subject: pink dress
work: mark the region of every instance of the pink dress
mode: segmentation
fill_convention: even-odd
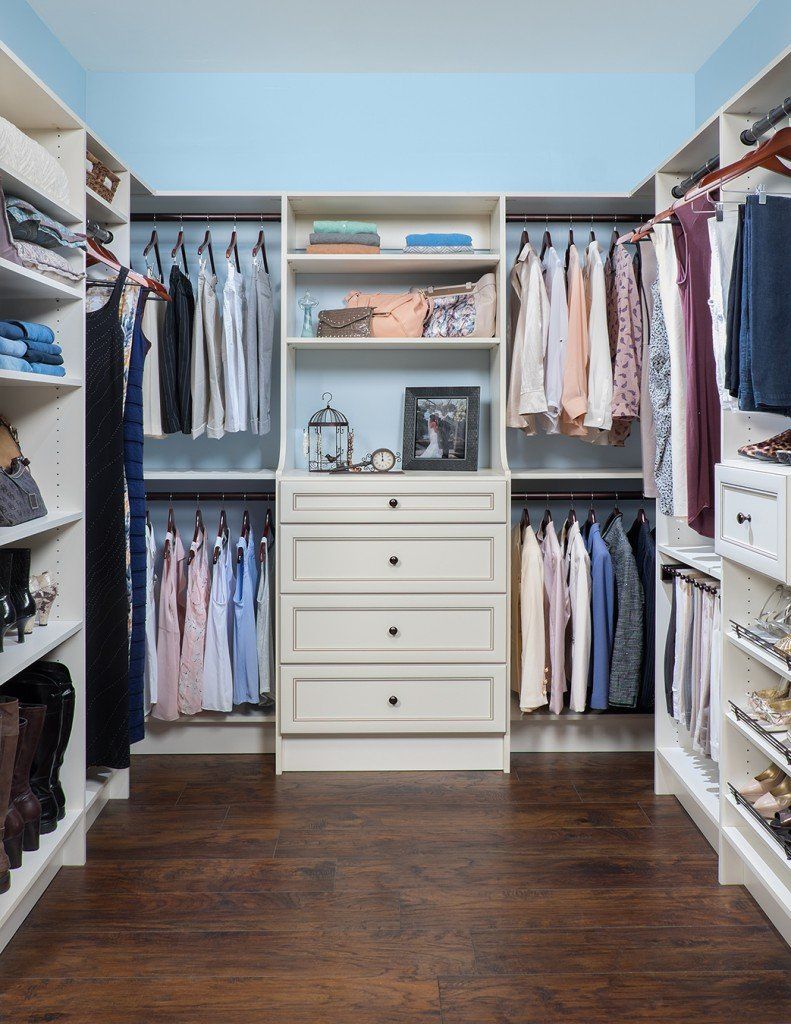
[[[188,579],[186,595],[186,610],[178,680],[178,712],[184,715],[192,715],[202,711],[203,687],[203,665],[210,586],[205,531],[201,530],[197,541],[192,541],[190,548],[194,558],[188,568]]]
[[[170,557],[163,560],[159,605],[159,619],[157,643],[157,673],[158,683],[157,702],[152,711],[152,718],[168,721],[178,719],[178,690],[181,638],[184,620],[184,595],[183,591],[184,573],[184,550],[177,532],[165,535],[171,544]]]

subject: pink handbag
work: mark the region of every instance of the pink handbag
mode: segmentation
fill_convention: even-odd
[[[371,333],[373,337],[387,338],[394,337],[419,338],[423,336],[423,326],[429,314],[430,309],[428,299],[420,291],[398,294],[376,293],[369,294],[352,291],[344,299],[348,308],[370,307],[373,312]]]

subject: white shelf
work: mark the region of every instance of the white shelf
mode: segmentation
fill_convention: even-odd
[[[14,196],[28,202],[41,212],[57,221],[69,226],[79,225],[83,222],[81,213],[64,205],[50,197],[25,179],[6,167],[0,161],[0,178],[6,197]]]
[[[248,481],[273,481],[276,474],[276,469],[268,469],[245,471],[211,470],[192,469],[188,470],[164,470],[144,469],[144,475],[145,481],[169,481],[188,482],[192,480],[234,483]]]
[[[86,187],[86,211],[87,219],[106,225],[126,225],[129,221],[129,217],[95,192]]]
[[[82,626],[82,621],[52,620],[45,626],[35,626],[32,634],[28,634],[23,643],[19,643],[14,632],[4,638],[4,650],[0,657],[0,683],[3,683],[57,647],[80,630]]]
[[[260,725],[264,727],[274,726],[276,717],[274,712],[265,713],[261,712],[246,713],[242,712],[213,712],[203,711],[194,715],[184,715],[173,721],[159,724],[163,726],[173,727],[192,726],[237,725]]]
[[[728,629],[725,634],[728,641],[734,646],[774,671],[785,679],[791,679],[791,673],[784,660],[777,656],[771,654],[747,639],[737,636],[733,629]]]
[[[68,375],[61,377],[31,372],[0,370],[0,384],[29,387],[58,387],[72,390],[84,386],[81,378]],[[0,294],[4,294],[1,288]]]
[[[581,480],[610,480],[643,479],[643,469],[605,469],[568,467],[564,469],[547,469],[543,468],[527,469],[511,469],[511,477],[515,480],[566,480],[570,481]]]
[[[761,829],[747,814],[737,807],[738,813],[749,822],[750,829],[728,825],[723,828],[723,836],[728,846],[736,852],[745,870],[744,884],[787,942],[791,945],[791,881],[789,869],[782,850],[768,850],[766,859],[758,852],[771,844],[771,838],[761,833]],[[753,843],[754,832],[760,836],[758,849]],[[737,806],[735,801],[731,800],[731,806]]]
[[[84,290],[82,285],[69,284],[46,277],[42,274],[10,262],[0,256],[0,294],[4,301],[23,299],[68,299],[74,301],[82,299]]]
[[[328,274],[375,273],[420,273],[457,272],[461,274],[494,270],[500,262],[499,255],[490,253],[472,254],[445,254],[431,255],[400,253],[359,254],[291,253],[286,256],[288,267],[298,273]]]
[[[369,350],[381,349],[392,350],[420,349],[427,350],[485,350],[497,348],[500,344],[500,338],[351,338],[324,337],[311,339],[303,338],[287,338],[287,346],[296,350],[309,350],[318,351],[327,349],[338,350],[362,349]]]
[[[719,789],[718,772],[716,764],[700,755],[691,753],[680,747],[657,748],[657,753],[676,776],[684,792],[688,794],[698,806],[710,823],[719,828]]]
[[[762,844],[762,848],[771,853],[775,863],[783,873],[786,887],[791,885],[791,861],[786,856],[782,848],[751,815],[751,814],[738,804],[729,791],[726,799],[739,815],[753,835],[758,836]],[[752,866],[756,867],[754,854],[753,850]]]
[[[713,546],[702,545],[698,546],[674,546],[660,543],[656,546],[660,552],[687,566],[698,570],[720,581],[722,577],[722,558],[714,552]]]
[[[41,836],[39,850],[24,853],[21,867],[11,871],[11,885],[9,890],[0,896],[0,933],[9,920],[46,870],[58,856],[62,848],[82,818],[82,810],[67,811],[64,818],[59,822],[54,832]]]
[[[729,710],[726,716],[727,721],[739,732],[748,739],[751,744],[762,751],[768,759],[787,773],[791,773],[791,762],[777,751],[767,740],[745,723],[739,720],[733,711]],[[776,738],[782,742],[786,733],[775,734]]]
[[[0,528],[0,547],[21,541],[79,521],[84,517],[81,511],[51,511],[45,516],[16,526]]]

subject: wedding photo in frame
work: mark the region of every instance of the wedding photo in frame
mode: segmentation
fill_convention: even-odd
[[[480,412],[480,386],[460,386],[456,387],[414,387],[405,389],[403,447],[403,466],[405,470],[442,471],[476,471],[478,467],[479,424]]]

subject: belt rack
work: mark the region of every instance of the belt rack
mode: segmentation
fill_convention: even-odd
[[[688,582],[698,589],[716,595],[720,593],[719,584],[715,585],[703,582],[695,577],[688,574],[688,570],[677,566],[663,564],[661,570],[661,578],[663,582],[668,582],[676,578],[679,578]]]

